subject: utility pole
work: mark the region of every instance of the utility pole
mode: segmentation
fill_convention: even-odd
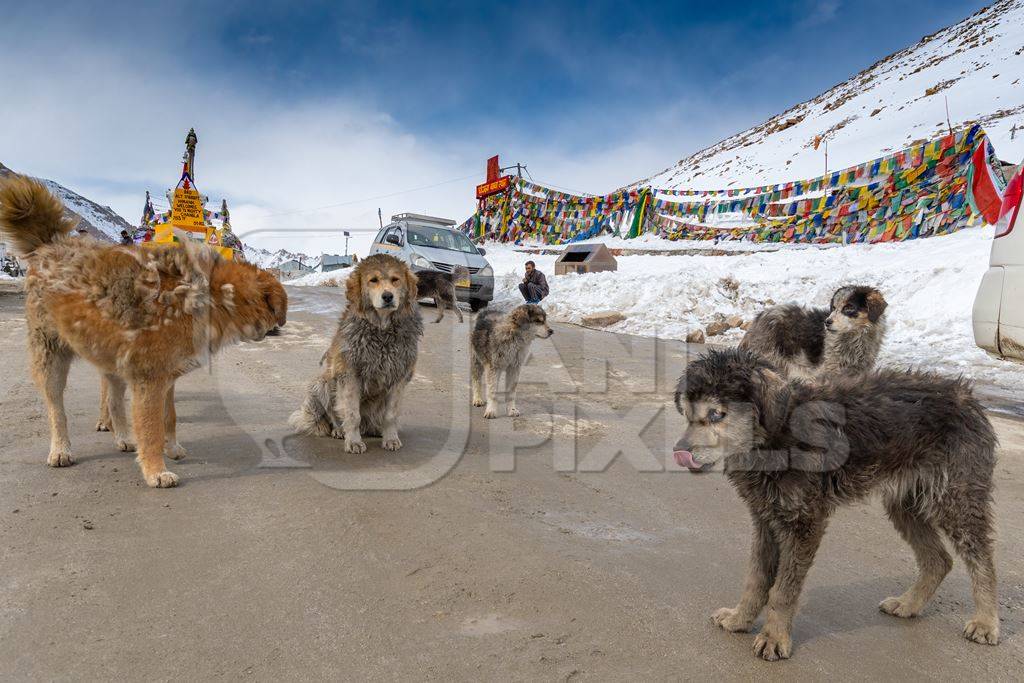
[[[350,235],[350,231],[343,230],[343,234],[345,238],[345,256],[348,257],[348,251]]]
[[[515,168],[517,173],[518,178],[522,179],[522,171],[526,170],[527,166],[518,162],[513,166],[504,167],[499,170],[502,172]]]
[[[380,207],[379,206],[378,211],[379,225],[382,230],[383,227],[382,216],[382,212]]]

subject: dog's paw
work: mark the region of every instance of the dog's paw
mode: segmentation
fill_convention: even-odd
[[[752,625],[752,621],[738,618],[738,610],[734,608],[723,607],[717,610],[712,614],[711,618],[714,624],[725,630],[732,632],[745,632],[749,631]]]
[[[754,645],[754,651],[756,656],[767,661],[776,661],[780,659],[786,659],[790,658],[792,650],[792,640],[788,635],[784,636],[780,636],[764,628],[755,638]]]
[[[964,637],[974,642],[991,645],[997,645],[999,641],[999,628],[998,619],[991,620],[984,618],[976,617],[966,622],[963,631]]]
[[[507,410],[507,415],[510,417],[519,417],[521,414],[517,408],[513,407],[509,407]]]
[[[165,448],[165,457],[174,460],[180,460],[186,457],[187,451],[179,443],[175,442],[167,445]]]
[[[365,442],[361,440],[346,440],[344,450],[349,453],[358,454],[364,453],[367,449]]]
[[[96,424],[95,430],[99,432],[111,432],[111,426],[108,421],[103,420],[99,420]]]
[[[396,435],[396,437],[382,440],[382,445],[383,449],[387,451],[396,451],[402,448],[402,443],[400,439]]]
[[[486,419],[492,419],[497,418],[497,408],[489,406],[484,410],[483,417]]]
[[[177,486],[179,482],[179,477],[174,473],[167,471],[162,472],[146,476],[145,478],[147,485],[153,488],[169,488]]]
[[[919,611],[914,609],[910,604],[901,597],[888,597],[879,604],[879,610],[890,615],[902,618],[912,618],[918,616]]]
[[[475,407],[481,407],[485,405],[485,403],[484,399],[480,398],[473,398],[472,401],[472,405]]]
[[[73,465],[75,461],[73,457],[69,451],[65,449],[61,449],[51,451],[48,456],[47,463],[49,467],[65,467]]]
[[[343,440],[344,436],[343,430],[340,428],[336,428],[331,430],[330,435],[331,437],[336,439]]]
[[[122,452],[134,452],[136,449],[136,445],[127,438],[123,437],[121,438],[115,438],[115,445],[118,450]]]

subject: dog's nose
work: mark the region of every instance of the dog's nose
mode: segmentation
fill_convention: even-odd
[[[388,304],[392,303],[394,298],[394,294],[390,292],[384,292],[382,295],[382,299],[384,303],[388,303]]]
[[[831,328],[833,324],[833,319],[829,317],[828,319],[827,317],[824,323],[826,328]]]

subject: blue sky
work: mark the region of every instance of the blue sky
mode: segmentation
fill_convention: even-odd
[[[500,151],[505,162],[526,161],[535,177],[569,189],[603,192],[664,168],[684,156],[815,95],[892,52],[983,7],[984,2],[803,0],[797,2],[503,3],[393,2],[21,3],[2,8],[0,80],[5,86],[0,161],[19,170],[52,178],[112,206],[134,221],[145,189],[158,193],[172,184],[184,133],[194,124],[200,136],[199,186],[217,202],[224,195],[252,225],[293,230],[338,224],[369,225],[381,203],[385,213],[424,209],[461,219],[472,209],[472,179],[370,202],[356,200],[483,173],[484,158]]]

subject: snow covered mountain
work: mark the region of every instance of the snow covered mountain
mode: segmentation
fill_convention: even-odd
[[[128,222],[109,207],[100,205],[65,187],[51,180],[41,179],[51,191],[63,201],[67,215],[78,218],[80,226],[84,226],[89,234],[100,239],[111,241],[119,241],[121,231],[126,228],[130,232],[134,229]],[[15,173],[0,163],[0,178]]]
[[[315,260],[314,258],[301,253],[295,253],[282,249],[272,252],[261,248],[248,245],[244,245],[244,252],[247,261],[256,265],[262,268],[277,268],[283,263],[290,260],[297,260],[308,265],[312,265]]]
[[[824,146],[815,151],[813,141],[820,134],[828,143],[828,168],[835,171],[946,133],[946,99],[953,128],[959,128],[979,121],[985,128],[999,158],[1017,165],[1024,156],[1024,0],[1001,0],[952,26],[947,27],[888,57],[815,98],[688,157],[671,167],[635,184],[667,189],[692,188],[697,189],[738,188],[821,176],[825,169]]]

